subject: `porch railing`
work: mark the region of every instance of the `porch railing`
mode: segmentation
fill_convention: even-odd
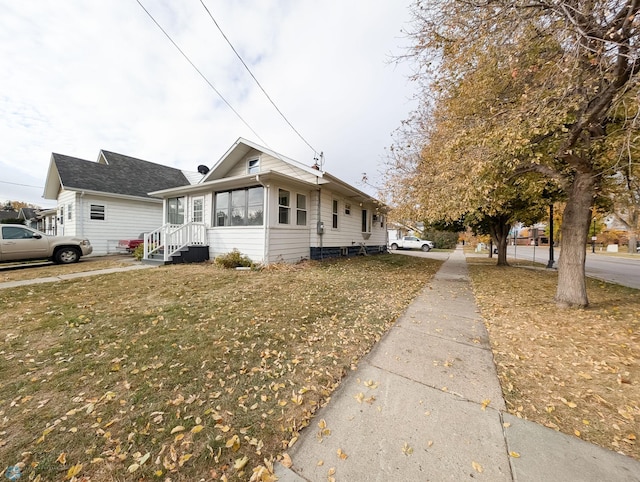
[[[161,259],[166,262],[170,260],[172,256],[183,248],[189,246],[206,244],[206,227],[204,223],[197,223],[192,222],[182,225],[170,224],[166,224],[151,232],[144,235],[144,246],[143,259]]]

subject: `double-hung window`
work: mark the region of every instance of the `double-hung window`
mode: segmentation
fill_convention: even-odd
[[[278,220],[280,224],[290,224],[290,220],[291,202],[290,204],[291,193],[288,191],[279,188],[278,201],[278,207],[279,205],[278,214]]]
[[[334,229],[338,229],[338,200],[334,199],[332,203],[332,228]]]
[[[307,222],[307,209],[306,196],[302,194],[296,194],[296,224],[299,226],[306,226]]]

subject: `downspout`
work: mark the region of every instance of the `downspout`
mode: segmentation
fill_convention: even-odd
[[[80,195],[80,199],[78,212],[76,215],[79,217],[80,221],[80,232],[79,236],[82,237],[86,237],[84,231],[84,217],[83,202],[83,198],[85,194],[85,191],[81,191]]]
[[[317,210],[317,234],[319,237],[320,259],[322,262],[323,258],[323,229],[321,228],[322,224],[321,217],[321,189],[318,182],[318,177],[316,177],[316,183],[318,186],[317,193],[318,191]]]
[[[263,199],[264,207],[264,218],[265,225],[263,249],[263,263],[268,265],[269,257],[269,244],[270,222],[270,209],[268,209],[269,195],[269,185],[266,185],[261,182],[259,173],[256,176],[256,182],[260,184],[265,190],[265,194]]]

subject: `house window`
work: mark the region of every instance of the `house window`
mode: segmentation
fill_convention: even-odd
[[[73,205],[71,204],[69,204],[67,208],[67,219],[70,220],[72,219],[72,211]]]
[[[279,189],[279,195],[278,199],[279,209],[279,224],[290,224],[290,192],[285,190]]]
[[[263,225],[263,220],[264,190],[261,186],[248,189],[247,194],[248,203],[247,204],[247,225]]]
[[[264,190],[262,186],[216,193],[215,200],[216,205],[215,210],[216,215],[214,222],[215,226],[232,226],[263,225],[264,199]]]
[[[167,201],[167,222],[170,224],[175,224],[180,225],[184,224],[184,197],[178,197],[176,198],[169,198]]]
[[[306,198],[306,196],[302,194],[297,194],[296,199],[297,199],[296,208],[296,224],[302,226],[306,226],[307,222]]]
[[[248,165],[247,170],[248,174],[255,174],[260,172],[260,165],[259,158],[255,158],[257,159],[252,159],[248,160]]]
[[[105,220],[105,205],[90,204],[90,219],[93,220]]]
[[[346,215],[350,215],[351,207],[351,205],[347,203],[346,205],[345,203],[345,210],[344,208],[345,214]]]
[[[61,225],[64,224],[64,206],[60,206],[60,213],[59,220]]]
[[[204,205],[204,201],[203,197],[193,198],[192,205],[192,221],[196,223],[203,223]]]
[[[229,225],[229,206],[230,192],[220,192],[216,194],[216,200],[215,198],[216,208],[215,210],[216,214],[216,218],[214,224],[216,226],[225,226]]]
[[[366,233],[370,233],[370,228],[368,211],[364,208],[362,211],[362,232]]]
[[[338,202],[337,200],[333,200],[332,207],[332,226],[333,230],[338,228]]]

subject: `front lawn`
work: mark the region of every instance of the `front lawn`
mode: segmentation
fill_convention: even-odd
[[[209,264],[179,265],[0,290],[0,349],[0,470],[18,466],[23,480],[74,480],[81,481],[152,480],[270,480],[269,467],[296,441],[299,430],[306,426],[317,409],[328,401],[337,384],[384,333],[437,270],[441,261],[406,256],[380,255],[331,262],[272,267],[263,271],[226,271]]]

